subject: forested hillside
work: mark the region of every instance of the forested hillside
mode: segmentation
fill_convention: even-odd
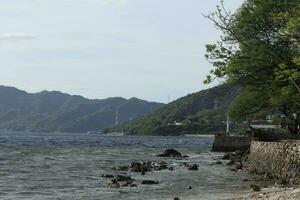
[[[54,131],[75,132],[100,131],[115,124],[116,112],[118,112],[118,119],[119,123],[123,123],[132,120],[157,109],[163,106],[163,104],[145,101],[136,98],[126,99],[118,97],[99,100],[90,100],[80,96],[74,96],[55,91],[51,92],[45,91],[39,93],[31,94],[21,90],[12,87],[0,86],[0,128],[3,129],[41,131],[51,132]]]
[[[230,105],[239,92],[239,88],[231,85],[222,85],[185,96],[167,105],[153,113],[126,125],[120,128],[128,134],[145,134],[168,135],[191,134],[205,134],[218,131],[224,131],[225,129],[226,114]]]

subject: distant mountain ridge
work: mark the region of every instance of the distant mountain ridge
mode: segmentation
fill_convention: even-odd
[[[128,134],[155,135],[171,135],[194,134],[205,134],[223,131],[227,128],[225,123],[227,112],[229,107],[233,101],[239,94],[240,88],[237,86],[226,84],[225,85],[221,85],[192,94],[190,94],[175,101],[148,115],[119,127],[123,131]]]
[[[25,130],[47,132],[61,131],[62,132],[76,132],[99,131],[112,126],[115,125],[116,111],[118,114],[118,120],[120,124],[137,118],[161,108],[165,104],[153,102],[149,102],[135,98],[127,99],[119,97],[115,97],[99,100],[96,99],[92,100],[76,95],[71,95],[56,91],[44,91],[37,93],[28,93],[13,87],[0,86],[0,129]]]

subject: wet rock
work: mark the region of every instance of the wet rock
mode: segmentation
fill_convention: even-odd
[[[129,176],[121,175],[117,175],[116,178],[112,179],[112,181],[119,182],[129,182],[135,180],[133,179]]]
[[[252,185],[249,187],[253,190],[252,191],[256,192],[261,191],[260,187],[256,185]]]
[[[245,154],[247,152],[244,150],[238,150],[233,153],[235,155],[241,156]]]
[[[192,188],[192,186],[189,186],[188,189],[191,190]]]
[[[114,176],[110,174],[102,174],[101,177],[106,178],[114,178]]]
[[[230,161],[225,165],[229,166],[233,166],[234,164],[234,162],[232,161]]]
[[[221,165],[224,164],[220,161],[218,161],[214,164],[219,165]]]
[[[176,150],[174,149],[168,149],[166,150],[161,154],[158,155],[158,157],[162,157],[177,158],[182,158],[182,154]]]
[[[184,155],[181,157],[185,158],[189,158],[189,156],[188,155]]]
[[[167,165],[167,162],[163,161],[162,160],[161,162],[157,164],[161,165]]]
[[[177,197],[173,197],[175,198],[172,200],[181,200]]]
[[[289,185],[288,184],[288,182],[287,181],[282,179],[278,179],[275,183],[277,185],[281,187]]]
[[[128,171],[129,170],[129,166],[115,166],[117,167],[113,167],[112,170],[121,171]]]
[[[111,183],[108,184],[108,187],[111,188],[116,188],[114,189],[120,188],[120,184],[115,180],[113,179]]]
[[[133,172],[142,172],[143,170],[143,168],[142,163],[138,162],[132,162],[130,165],[130,170]]]
[[[137,184],[133,183],[132,183],[128,186],[131,187],[137,187]]]
[[[237,172],[237,169],[235,168],[230,168],[229,170],[233,172]]]
[[[234,164],[234,166],[237,170],[241,170],[243,167],[242,163],[240,162],[238,162]]]
[[[159,184],[159,182],[158,181],[150,180],[143,180],[141,184],[146,185],[150,185]]]
[[[134,184],[130,181],[125,181],[127,182],[124,182],[120,185],[123,187],[131,187],[132,184]]]
[[[133,172],[139,172],[144,173],[150,171],[152,171],[153,167],[152,165],[154,164],[150,161],[146,161],[148,162],[132,162],[130,165],[130,170]]]
[[[193,171],[199,170],[198,169],[198,165],[196,164],[192,164],[194,165],[190,165],[188,166],[188,170]]]
[[[226,153],[220,158],[224,160],[229,160],[230,156],[231,158],[231,153]]]
[[[174,168],[173,167],[169,167],[168,170],[173,171],[174,171]]]
[[[153,167],[153,169],[157,171],[168,169],[167,163],[166,162],[162,162],[158,164],[156,163]]]

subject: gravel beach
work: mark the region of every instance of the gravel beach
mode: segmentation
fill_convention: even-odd
[[[252,200],[256,199],[261,200],[299,200],[300,198],[300,188],[295,189],[293,188],[272,188],[268,189],[263,189],[262,191],[249,194],[245,195],[244,196],[232,199],[230,200]]]

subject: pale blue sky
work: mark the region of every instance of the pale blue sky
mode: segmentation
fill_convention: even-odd
[[[121,96],[127,98],[134,97],[155,101],[166,102],[169,94],[172,100],[193,92],[210,87],[202,84],[202,82],[211,67],[204,57],[205,49],[205,44],[217,40],[219,34],[215,29],[212,23],[201,15],[214,10],[220,0],[86,0],[0,0],[0,70],[0,84],[12,86],[31,92],[35,92],[43,90],[57,90],[73,94],[78,94],[90,98],[104,98],[114,96]],[[225,0],[226,7],[233,10],[240,6],[243,0]]]

